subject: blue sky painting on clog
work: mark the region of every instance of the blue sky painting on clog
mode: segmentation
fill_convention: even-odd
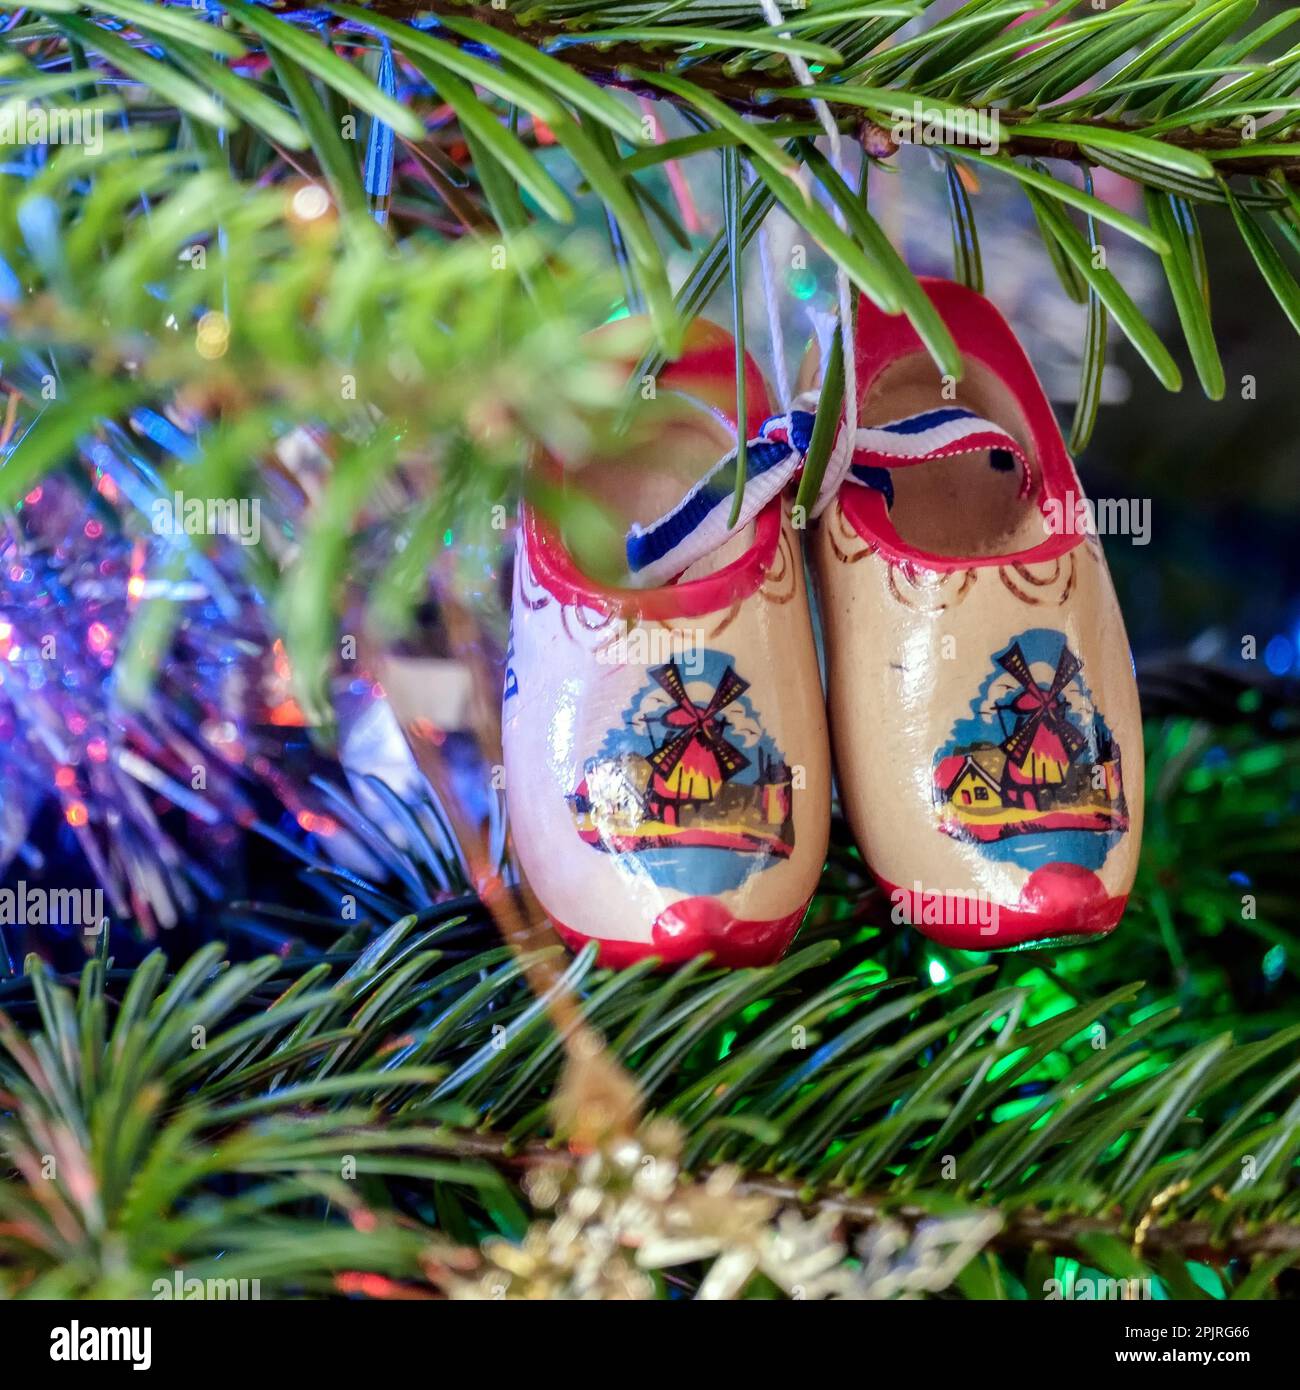
[[[1051,629],[1031,629],[1014,638],[1004,649],[993,654],[991,668],[971,706],[971,716],[955,722],[947,745],[937,753],[934,768],[934,794],[942,831],[964,841],[978,844],[990,858],[1034,869],[1051,862],[1070,862],[1095,871],[1128,826],[1119,747],[1083,678],[1083,666],[1062,632]]]
[[[649,669],[648,678],[593,757],[589,758],[569,802],[579,837],[597,849],[621,856],[630,871],[647,874],[654,883],[698,894],[731,890],[768,865],[788,858],[793,850],[792,772],[747,695],[750,685],[727,653],[698,649],[683,659]]]

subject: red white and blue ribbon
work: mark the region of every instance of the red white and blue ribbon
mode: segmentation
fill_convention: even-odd
[[[752,522],[801,470],[812,439],[814,411],[798,407],[811,399],[805,395],[787,414],[769,417],[746,447],[746,476],[742,506],[734,525],[730,523],[736,484],[737,451],[731,451],[705,474],[670,512],[644,528],[635,524],[626,535],[626,549],[631,583],[637,587],[653,587],[670,582]],[[988,452],[992,467],[1009,471],[1018,460],[1023,470],[1021,494],[1026,495],[1032,486],[1031,463],[1020,443],[1007,430],[963,407],[951,406],[931,410],[881,425],[857,427],[851,451],[843,430],[833,449],[813,514],[819,513],[844,482],[874,488],[893,506],[891,469],[969,453]]]

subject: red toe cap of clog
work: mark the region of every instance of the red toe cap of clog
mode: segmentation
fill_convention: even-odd
[[[1103,936],[1115,929],[1125,910],[1128,895],[1110,896],[1096,873],[1076,864],[1052,862],[1031,872],[1015,905],[992,905],[972,895],[938,894],[925,889],[902,889],[877,876],[877,880],[911,925],[940,944],[957,949],[987,951],[1070,943]]]
[[[769,920],[738,919],[715,898],[699,896],[680,900],[662,911],[653,924],[651,941],[599,940],[599,965],[619,969],[649,957],[657,957],[664,966],[676,965],[708,952],[715,964],[728,967],[759,966],[773,964],[785,954],[803,919],[808,904],[786,917]],[[579,949],[593,938],[555,922],[557,932],[571,949]]]

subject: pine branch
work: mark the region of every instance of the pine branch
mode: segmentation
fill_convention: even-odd
[[[1300,1115],[1284,1106],[1300,1030],[1246,1014],[1233,1021],[1251,1041],[1229,1048],[1220,1035],[1228,1015],[1180,1023],[1159,984],[1149,995],[1127,986],[1099,999],[1075,993],[1048,961],[1024,958],[922,990],[891,968],[917,940],[864,929],[881,911],[878,899],[864,898],[851,857],[835,854],[818,914],[792,958],[769,971],[602,974],[586,952],[567,965],[586,1018],[637,1077],[655,1112],[682,1127],[687,1170],[699,1178],[726,1164],[743,1174],[736,1192],[865,1230],[889,1219],[918,1229],[958,1203],[999,1217],[993,1248],[1012,1261],[1056,1252],[1095,1263],[1106,1249],[1165,1277],[1171,1255],[1237,1270],[1262,1258],[1280,1264],[1300,1257],[1293,1184]],[[217,1170],[277,1172],[300,1204],[340,1155],[363,1153],[386,1187],[368,1192],[370,1206],[419,1201],[419,1178],[486,1193],[483,1163],[514,1181],[527,1168],[576,1160],[547,1136],[560,1044],[523,984],[522,967],[449,908],[398,922],[364,948],[222,970],[212,947],[165,985],[159,957],[141,967],[115,1022],[105,1000],[106,957],[92,963],[75,1005],[32,966],[22,1031],[7,1030],[0,1083],[12,1098],[0,1142],[13,1155],[54,1125],[78,1135],[86,1127],[61,1098],[122,1090],[112,1057],[132,1057],[126,1037],[150,1040],[145,1070],[130,1073],[130,1091],[156,1084],[163,1154],[197,1123],[200,1143],[217,1142]],[[1179,737],[1151,741],[1155,795],[1148,851],[1161,863],[1163,796],[1209,837],[1182,856],[1199,874],[1180,889],[1202,911],[1219,875],[1211,846],[1243,862],[1220,805],[1222,793],[1187,759],[1180,779],[1160,770],[1166,751],[1195,752]],[[1158,966],[1161,934],[1142,919],[1143,889],[1122,943],[1090,952],[1090,978],[1105,978],[1137,962]],[[333,1245],[311,1254],[311,1223],[276,1229],[287,1279],[313,1280],[340,1258]],[[1255,738],[1245,735],[1241,759],[1213,762],[1233,805],[1257,805],[1263,786]],[[264,1238],[244,1246],[231,1209],[184,1258],[201,1261],[209,1244],[242,1252],[234,1267],[255,1272],[268,1257]],[[152,1187],[150,1150],[106,1163],[92,1147],[86,1161],[117,1193]],[[419,1264],[419,1240],[370,1247],[370,1265],[404,1278]],[[62,1055],[89,1069],[57,1090],[31,1085],[39,1058]],[[173,1228],[169,1216],[138,1249],[142,1278]],[[0,1207],[34,1214],[23,1192],[0,1186]],[[1270,883],[1259,859],[1249,865],[1263,904]],[[206,1047],[195,1053],[189,1039],[195,1022],[206,1024]],[[938,1180],[939,1159],[953,1157],[957,1179]],[[931,947],[930,978],[944,976],[943,953]],[[34,1259],[28,1243],[9,1241],[10,1258]],[[16,982],[5,990],[8,1013],[23,1002]],[[59,1053],[69,1025],[89,1032]],[[61,1189],[39,1182],[32,1192],[49,1202]],[[1249,1154],[1255,1176],[1239,1181],[1239,1159]],[[1109,1045],[1097,1050],[1095,1031],[1104,1022]],[[110,1233],[123,1220],[108,1201]],[[1226,947],[1241,956],[1240,928]]]
[[[998,1218],[991,1246],[1028,1289],[1045,1277],[1029,1264],[1047,1254],[1069,1255],[1121,1277],[1177,1278],[1188,1259],[1221,1267],[1228,1288],[1300,1260],[1296,1178],[1300,1028],[1285,1011],[1300,950],[1270,905],[1289,881],[1295,826],[1251,845],[1249,833],[1297,793],[1295,742],[1262,746],[1252,729],[1207,730],[1179,720],[1148,738],[1152,792],[1143,872],[1123,932],[1089,951],[1086,972],[1069,968],[1070,953],[1036,952],[966,972],[963,957],[888,928],[888,906],[863,886],[860,860],[836,844],[817,906],[790,959],[765,971],[717,972],[701,961],[671,976],[594,971],[591,951],[554,961],[581,1002],[582,1018],[635,1079],[655,1116],[680,1132],[685,1173],[739,1172],[735,1193],[853,1230],[900,1222],[922,1235],[956,1207]],[[409,1214],[461,1212],[467,1239],[522,1232],[517,1180],[542,1164],[577,1169],[551,1123],[562,1044],[524,979],[529,965],[498,944],[469,899],[337,932],[337,887],[308,866],[322,909],[298,912],[284,956],[233,966],[211,945],[169,975],[159,953],[128,973],[113,968],[105,935],[79,984],[30,961],[24,978],[0,983],[0,1147],[13,1171],[0,1175],[0,1279],[25,1292],[53,1293],[61,1276],[79,1290],[135,1292],[173,1267],[238,1269],[278,1290],[327,1292],[341,1269],[375,1269],[392,1278],[420,1279],[434,1235]],[[415,847],[404,883],[350,889],[385,914],[436,891],[438,861]],[[1260,1011],[1260,973],[1241,970],[1256,935],[1266,944],[1278,1014]],[[335,1215],[363,1204],[373,1241],[337,1231]],[[1168,1000],[1176,978],[1186,999],[1215,998],[1214,1013],[1182,1015]],[[1087,981],[1124,979],[1138,965],[1153,979],[1098,995]],[[1246,915],[1228,867],[1248,873],[1255,910]],[[148,1097],[150,1124],[129,1123],[135,1096]],[[354,1161],[365,1193],[338,1174]],[[195,1228],[189,1214],[200,1196],[208,1216]],[[53,1179],[39,1172],[48,1153],[59,1155]],[[269,1219],[248,1225],[250,1203]]]
[[[615,38],[596,45],[581,41],[582,27],[494,8],[489,5],[468,5],[452,0],[370,0],[367,9],[406,23],[425,12],[450,17],[465,15],[505,36],[552,53],[592,82],[663,100],[664,91],[635,77],[636,71],[648,69],[665,74],[679,70],[684,52]],[[1288,136],[1272,143],[1269,154],[1251,155],[1250,143],[1239,126],[1209,123],[1160,131],[1159,142],[1179,149],[1215,154],[1215,168],[1224,175],[1275,176],[1300,185],[1300,136]],[[691,85],[718,99],[737,112],[759,118],[807,119],[810,111],[808,98],[763,85],[770,72],[747,78],[735,75],[731,63],[691,56],[687,70]],[[1005,153],[1090,165],[1098,161],[1085,136],[1044,136],[1016,134],[1016,124],[1042,121],[1042,114],[1012,107],[1000,111],[1005,133],[1000,146]],[[899,148],[886,129],[857,113],[841,117],[846,128],[856,131],[866,150],[875,157],[889,157]],[[1144,133],[1145,123],[1102,116],[1071,116],[1069,124],[1100,132]],[[834,81],[819,86],[819,95],[830,105],[850,114],[860,112],[861,101],[835,91]],[[450,42],[467,43],[462,37],[448,32]],[[671,36],[671,25],[665,27],[666,40]]]
[[[1300,1262],[1300,1223],[1264,1224],[1241,1220],[1222,1225],[1209,1220],[1177,1220],[1147,1225],[1137,1236],[1139,1223],[1126,1223],[1117,1217],[1089,1216],[1016,1207],[1002,1212],[994,1203],[989,1209],[998,1215],[1002,1224],[985,1248],[1002,1251],[1031,1251],[1087,1260],[1087,1244],[1098,1237],[1118,1241],[1149,1257],[1169,1256],[1216,1265],[1291,1254]],[[934,1218],[935,1206],[908,1200],[888,1191],[851,1193],[815,1189],[798,1181],[745,1173],[736,1180],[734,1190],[741,1196],[765,1197],[811,1217],[834,1215],[851,1230],[871,1227],[886,1219],[914,1227]],[[479,1132],[447,1138],[447,1153],[485,1161],[514,1177],[549,1167],[579,1168],[585,1156],[550,1142],[533,1141],[521,1146],[505,1135]],[[705,1166],[691,1173],[694,1181],[704,1184],[715,1170]]]
[[[987,171],[1019,183],[1070,295],[1090,299],[1091,333],[1082,365],[1081,399],[1099,382],[1106,341],[1101,319],[1128,338],[1168,390],[1182,385],[1175,361],[1113,273],[1098,262],[1096,237],[1104,223],[1159,255],[1202,387],[1213,398],[1224,389],[1199,262],[1196,203],[1224,207],[1280,307],[1300,328],[1300,286],[1288,264],[1300,211],[1297,123],[1300,47],[1255,60],[1292,22],[1285,14],[1234,38],[1241,11],[1141,0],[1072,18],[1068,4],[1026,12],[977,0],[932,23],[925,2],[854,5],[851,23],[838,6],[812,4],[767,27],[756,9],[724,5],[645,18],[639,9],[593,0],[506,10],[438,1],[432,27],[407,0],[331,5],[332,22],[308,25],[304,14],[230,0],[222,27],[127,0],[98,0],[91,13],[121,18],[115,31],[59,4],[45,17],[31,10],[3,36],[15,56],[13,94],[104,88],[103,99],[141,88],[125,111],[135,132],[165,137],[265,184],[265,148],[273,151],[272,178],[319,169],[346,221],[378,215],[401,233],[417,225],[513,240],[531,227],[572,221],[574,206],[538,152],[554,141],[579,175],[578,194],[600,200],[628,306],[645,306],[657,340],[639,370],[652,372],[677,350],[684,322],[703,310],[767,214],[779,204],[868,298],[910,316],[943,372],[960,371],[952,343],[926,329],[923,294],[874,217],[814,145],[813,95],[827,102],[872,158],[888,158],[903,139],[945,150],[951,184]],[[681,244],[689,240],[642,178],[661,164],[716,150],[749,162],[753,177],[735,213],[674,293],[658,225]],[[1102,166],[1144,187],[1149,224],[1041,165],[1043,159]],[[652,139],[615,87],[651,96],[695,133]],[[792,87],[794,53],[820,57],[814,87]],[[264,77],[225,63],[232,45],[270,60]],[[953,214],[966,224],[955,245],[974,245],[976,207],[969,197]],[[354,111],[369,117],[369,145],[338,133]],[[248,141],[220,147],[211,132],[246,125]],[[1078,417],[1071,445],[1084,448],[1096,412]],[[824,207],[853,211],[843,232]],[[898,41],[897,30],[920,15],[923,28]],[[1078,212],[1088,217],[1090,244],[1075,225]],[[542,282],[518,275],[531,294]]]

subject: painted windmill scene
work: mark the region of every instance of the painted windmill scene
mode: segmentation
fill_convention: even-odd
[[[675,661],[648,670],[649,681],[624,714],[622,727],[611,731],[597,755],[585,762],[582,779],[568,799],[579,837],[606,852],[645,855],[648,868],[663,867],[669,880],[677,850],[724,851],[728,862],[738,853],[788,859],[794,847],[792,773],[772,739],[762,729],[747,694],[749,684],[720,653],[704,653],[703,675],[686,674]],[[720,878],[743,878],[756,866],[731,872],[720,867]]]
[[[994,659],[997,667],[975,704],[976,719],[958,724],[952,745],[938,758],[933,774],[942,830],[962,839],[990,842],[1042,832],[1105,832],[1116,836],[1128,827],[1119,748],[1081,679],[1082,664],[1060,633],[1041,631],[1025,634]],[[1041,659],[1052,638],[1057,649],[1047,660]]]

